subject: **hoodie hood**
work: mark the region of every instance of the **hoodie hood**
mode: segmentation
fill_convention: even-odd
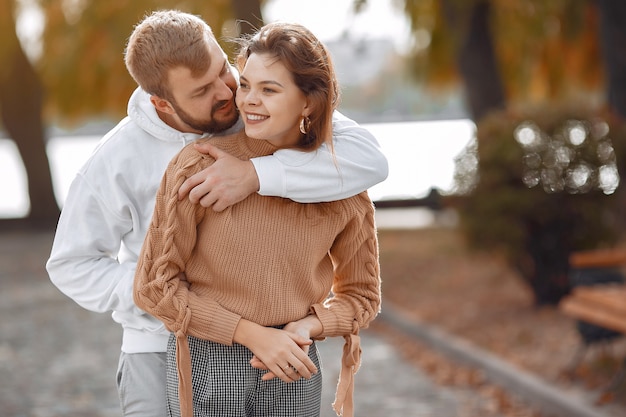
[[[157,139],[169,142],[178,142],[189,143],[207,135],[201,135],[194,133],[185,133],[171,127],[164,122],[158,115],[156,110],[150,100],[150,94],[138,87],[133,93],[128,103],[128,115],[137,125]]]

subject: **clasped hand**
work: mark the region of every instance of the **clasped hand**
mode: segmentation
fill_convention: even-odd
[[[302,332],[297,333],[290,330],[286,326],[284,329],[264,328],[265,335],[257,342],[252,350],[254,354],[250,362],[251,366],[257,369],[269,371],[262,376],[262,380],[267,381],[274,378],[278,378],[287,383],[296,381],[302,378],[309,379],[318,372],[317,368],[308,355],[310,345],[312,344],[312,340]]]
[[[261,377],[265,381],[278,378],[287,383],[296,381],[302,378],[309,379],[319,371],[308,355],[313,337],[319,336],[322,331],[322,324],[314,314],[300,320],[289,323],[281,330],[268,327],[256,327],[253,342],[248,344],[254,356],[249,363],[255,368],[269,371]]]

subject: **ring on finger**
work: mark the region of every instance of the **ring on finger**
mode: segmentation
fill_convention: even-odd
[[[283,368],[281,368],[285,374],[293,372],[293,373],[297,374],[298,372],[298,371],[294,366],[288,365]]]

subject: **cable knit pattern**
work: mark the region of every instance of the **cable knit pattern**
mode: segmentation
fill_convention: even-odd
[[[188,145],[170,162],[157,195],[155,211],[138,263],[135,279],[134,296],[138,306],[161,320],[177,336],[177,354],[182,416],[191,416],[191,368],[186,336],[190,335],[228,345],[232,344],[235,329],[240,319],[244,318],[265,326],[283,325],[312,313],[317,315],[323,325],[322,337],[343,336],[346,340],[335,407],[338,414],[352,415],[353,374],[358,370],[360,359],[359,329],[367,327],[379,312],[381,299],[377,241],[373,206],[366,192],[347,199],[328,203],[302,204],[286,199],[253,195],[220,213],[191,204],[186,198],[178,202],[177,190],[185,179],[214,162]],[[247,138],[243,132],[230,136],[210,139],[213,144],[242,159],[271,154],[277,150],[266,141]]]

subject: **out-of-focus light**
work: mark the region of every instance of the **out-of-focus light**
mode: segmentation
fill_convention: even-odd
[[[539,134],[538,129],[534,123],[530,122],[524,122],[515,130],[514,134],[517,142],[524,147],[532,147],[538,145],[540,142],[540,138]]]
[[[567,179],[568,185],[573,191],[578,192],[583,192],[588,191],[591,177],[593,173],[593,169],[586,164],[581,163],[571,168],[567,173]]]
[[[617,188],[620,182],[619,174],[617,168],[614,164],[609,165],[604,165],[599,168],[599,173],[598,177],[599,186],[605,194],[612,194]]]
[[[427,29],[421,28],[416,30],[413,36],[413,44],[416,50],[425,50],[430,46],[432,39],[431,33]]]
[[[599,120],[595,122],[594,122],[591,127],[591,132],[592,136],[596,139],[600,139],[606,137],[609,133],[610,129],[608,123],[604,122],[606,121]]]
[[[616,155],[610,138],[606,136],[609,131],[608,123],[601,121],[588,122],[579,120],[569,120],[557,133],[550,135],[542,131],[531,121],[522,122],[514,132],[514,138],[521,145],[523,152],[523,162],[522,182],[530,188],[540,185],[548,193],[566,192],[576,194],[588,193],[595,189],[609,195],[616,191],[620,178],[616,163]]]
[[[583,144],[587,137],[587,130],[582,122],[578,121],[573,121],[568,123],[568,139],[571,144],[575,146],[579,146]]]
[[[614,149],[611,143],[607,141],[603,141],[598,143],[597,152],[598,157],[602,162],[606,163],[615,161],[615,157],[616,158]]]

